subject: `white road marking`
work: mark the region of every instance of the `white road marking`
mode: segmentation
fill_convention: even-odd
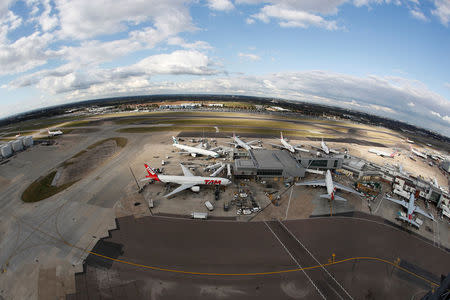
[[[299,263],[293,256],[287,248],[278,237],[266,222],[264,220],[264,224],[268,227],[271,232],[276,238],[283,247],[284,249],[289,255],[292,259],[302,271],[309,280],[311,283],[315,288],[319,294],[323,299],[327,299],[326,298],[315,284],[312,280],[307,274],[303,268]]]
[[[291,188],[291,190],[289,198],[288,205],[286,211],[285,220],[287,220],[288,214],[288,212],[290,205],[292,194],[294,187],[294,185],[292,185]]]
[[[348,296],[350,299],[354,299],[352,297],[347,291],[328,271],[313,255],[297,238],[295,235],[293,235],[291,231],[280,221],[278,221],[289,234],[305,249],[308,253],[321,267],[335,282]]]

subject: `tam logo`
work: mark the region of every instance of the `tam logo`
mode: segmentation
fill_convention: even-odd
[[[221,184],[221,180],[209,180],[205,179],[204,181],[206,185],[219,185]]]

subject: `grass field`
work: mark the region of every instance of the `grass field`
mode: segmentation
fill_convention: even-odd
[[[51,184],[55,175],[56,175],[56,170],[51,172],[47,175],[38,179],[31,184],[22,194],[22,200],[25,202],[36,202],[50,197],[66,189],[75,183],[77,181],[70,182],[60,186],[52,186]],[[118,146],[122,148],[126,146],[127,142],[127,138],[117,137],[113,137],[115,138],[110,138],[99,141],[91,145],[85,150],[83,150],[73,156],[69,159],[62,163],[60,166],[64,167],[64,168],[75,163],[71,160],[80,156],[88,151],[88,149],[92,149],[110,140],[114,140]]]
[[[29,203],[36,202],[50,197],[64,190],[75,183],[76,181],[68,183],[59,187],[53,186],[51,184],[55,175],[56,175],[56,171],[53,171],[46,176],[37,180],[27,187],[27,189],[23,192],[22,197],[22,201]]]
[[[196,131],[215,132],[215,129],[212,127],[206,127],[184,126],[171,126],[169,127],[132,127],[124,128],[116,130],[117,132],[124,133],[149,133],[153,132],[176,131]],[[253,128],[249,127],[244,128],[228,127],[220,127],[220,132],[234,133],[256,133],[265,135],[269,134],[278,137],[280,134],[280,129]],[[315,137],[332,138],[332,135],[321,134],[317,134],[306,131],[283,130],[286,134],[290,136],[305,137]]]

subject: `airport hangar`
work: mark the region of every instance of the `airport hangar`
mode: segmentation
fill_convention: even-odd
[[[237,178],[245,178],[258,179],[271,178],[275,180],[286,181],[296,181],[305,176],[306,169],[318,169],[322,170],[333,169],[340,169],[343,163],[344,155],[339,155],[327,157],[317,157],[310,155],[294,155],[287,151],[281,150],[251,149],[246,153],[237,153],[237,157],[249,157],[235,159],[234,168],[234,176]]]

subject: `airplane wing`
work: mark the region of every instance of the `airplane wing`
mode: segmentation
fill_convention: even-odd
[[[253,149],[261,149],[263,148],[259,146],[255,146],[251,145],[249,146]]]
[[[386,199],[388,200],[396,203],[403,206],[403,207],[408,208],[408,203],[402,200],[399,200],[395,199],[385,196],[385,200]]]
[[[273,144],[269,143],[269,145],[270,145],[277,148],[284,149],[285,147],[281,145]]]
[[[311,186],[326,186],[326,184],[325,180],[316,180],[314,181],[309,181],[297,183],[294,185],[299,186],[306,186],[304,185]]]
[[[168,194],[163,197],[167,197],[166,198],[171,196],[182,191],[190,188],[196,184],[183,184],[181,185]]]
[[[333,182],[334,186],[338,189],[348,192],[353,193],[358,195],[362,195],[360,193],[355,190],[351,188],[335,182]]]
[[[417,206],[414,207],[414,212],[418,213],[434,221],[434,217],[431,214],[424,211],[420,208]]]
[[[337,154],[339,154],[339,151],[333,149],[329,149],[329,152]]]
[[[259,142],[258,140],[252,140],[254,141],[246,142],[247,145],[249,145]]]
[[[297,146],[295,146],[294,149],[298,151],[306,152],[310,152],[309,151],[308,149],[301,148]]]
[[[188,168],[181,164],[180,165],[184,174],[184,176],[194,176]]]
[[[196,146],[194,147],[201,149],[203,144],[201,143]]]

